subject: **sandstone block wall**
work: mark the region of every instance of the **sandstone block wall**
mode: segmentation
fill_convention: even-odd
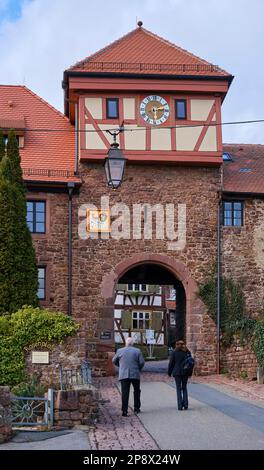
[[[244,225],[241,227],[222,227],[222,263],[223,275],[241,284],[245,296],[247,313],[256,318],[263,312],[264,304],[264,253],[263,249],[264,243],[264,199],[246,199],[244,206]]]
[[[98,415],[99,393],[97,389],[92,386],[88,386],[75,390],[58,391],[54,393],[54,425],[58,427],[73,427],[77,425],[91,425],[96,422]]]
[[[233,377],[237,378],[250,379],[257,379],[257,364],[255,355],[252,351],[249,346],[242,346],[237,343],[232,346],[222,353],[221,358],[221,367],[222,371],[227,372]]]

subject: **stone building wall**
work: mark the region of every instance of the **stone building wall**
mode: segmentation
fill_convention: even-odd
[[[11,439],[12,435],[11,418],[12,420],[11,407],[11,396],[9,388],[5,386],[1,386],[0,389],[0,444],[7,441]]]
[[[27,199],[46,201],[46,234],[33,234],[32,237],[36,252],[37,265],[46,267],[46,291],[47,295],[45,301],[40,301],[40,306],[53,311],[68,313],[68,193],[45,193],[28,191],[27,195]],[[70,337],[61,346],[55,345],[50,351],[50,365],[31,364],[31,354],[28,354],[27,361],[27,371],[40,376],[42,381],[46,383],[57,383],[58,369],[55,367],[60,364],[64,367],[75,367],[80,366],[82,360],[85,360],[85,349],[86,339],[81,328],[74,337]],[[37,351],[43,350],[38,347]]]
[[[233,377],[237,378],[252,379],[257,379],[257,364],[255,355],[249,346],[242,346],[238,343],[235,342],[233,345],[226,350],[224,352],[221,356],[221,367],[222,371],[227,372]]]
[[[127,165],[124,183],[116,192],[107,187],[103,165],[95,164],[81,164],[79,169],[83,179],[83,184],[79,192],[73,196],[73,318],[82,325],[76,338],[69,338],[66,346],[51,353],[51,364],[42,373],[43,377],[53,381],[54,373],[52,369],[54,363],[71,367],[79,364],[86,358],[92,361],[94,374],[105,375],[109,355],[114,347],[113,339],[109,341],[100,340],[100,330],[113,330],[113,307],[111,298],[106,298],[102,293],[102,281],[123,260],[128,260],[141,255],[165,255],[175,262],[182,263],[188,271],[190,278],[198,286],[216,260],[217,206],[219,183],[219,170],[215,168],[153,165]],[[187,233],[186,246],[181,250],[168,250],[167,239],[157,239],[147,240],[142,238],[137,240],[131,238],[114,240],[110,233],[109,239],[95,238],[81,239],[78,234],[78,225],[84,218],[78,218],[78,211],[83,204],[92,204],[101,209],[101,196],[109,196],[110,209],[116,203],[125,203],[131,211],[133,204],[182,204],[186,204],[187,212]],[[250,315],[257,317],[261,312],[264,296],[264,261],[263,248],[264,201],[260,199],[245,200],[244,227],[222,227],[222,263],[223,275],[241,283],[244,290],[247,309]],[[67,312],[68,306],[68,194],[51,194],[47,195],[50,217],[49,233],[43,237],[35,237],[35,245],[39,264],[46,264],[48,269],[48,298],[44,305],[53,310]],[[187,337],[196,356],[197,373],[208,374],[216,371],[216,344],[215,325],[207,315],[204,304],[198,299],[193,303],[186,325]],[[241,360],[241,371],[250,367],[247,356],[234,350],[228,352],[224,361],[232,371],[232,353]],[[29,365],[29,369],[34,370],[40,367]],[[155,216],[152,224],[155,232]],[[131,234],[133,228],[131,220]]]
[[[62,345],[55,344],[51,347],[34,347],[26,351],[26,370],[28,374],[37,377],[40,382],[52,388],[53,387],[57,388],[60,383],[60,366],[66,369],[73,369],[80,368],[82,360],[82,352],[81,347],[82,343],[79,339],[78,333],[73,338],[69,337]],[[32,363],[32,351],[44,351],[49,353],[49,364]]]
[[[229,278],[242,285],[245,297],[247,312],[254,317],[258,317],[264,308],[264,253],[263,249],[264,243],[264,199],[246,199],[244,210],[244,225],[241,227],[222,227],[222,261],[223,275],[227,278]]]
[[[27,193],[27,199],[37,200],[35,199],[46,200],[46,234],[33,234],[32,236],[36,252],[37,260],[39,266],[46,266],[47,282],[47,300],[41,301],[41,305],[45,306],[52,310],[59,311],[67,313],[68,309],[68,195],[61,193],[37,193],[31,191]]]
[[[241,227],[222,227],[222,262],[223,276],[232,280],[240,284],[244,293],[246,305],[246,312],[251,316],[255,318],[262,318],[264,310],[264,252],[263,248],[264,244],[264,199],[246,199],[244,209],[244,225]],[[250,378],[256,377],[256,362],[255,355],[249,347],[244,347],[235,343],[232,347],[223,352],[222,357],[222,367],[235,376],[247,376]]]
[[[80,165],[80,170],[84,183],[80,190],[80,194],[73,197],[74,238],[73,243],[73,316],[80,322],[87,341],[87,355],[93,362],[95,373],[105,373],[105,365],[108,351],[113,349],[113,340],[107,343],[100,340],[100,330],[104,329],[113,330],[113,305],[111,297],[105,298],[102,293],[102,280],[123,260],[127,260],[138,255],[164,254],[174,262],[182,263],[190,274],[190,278],[184,281],[197,283],[201,282],[216,259],[217,192],[219,188],[219,169],[194,167],[153,165],[149,166],[127,165],[125,180],[117,191],[107,188],[103,165],[93,164]],[[78,220],[78,210],[82,204],[94,204],[99,210],[101,205],[101,196],[110,196],[110,207],[117,203],[126,203],[130,210],[133,204],[176,204],[186,204],[187,212],[187,237],[186,246],[181,250],[168,251],[167,239],[138,240],[128,239],[113,240],[110,235],[109,240],[100,238],[83,240],[78,237],[78,222],[85,219],[85,216]],[[196,299],[190,313],[187,326],[187,337],[191,342],[202,367],[206,373],[215,372],[215,360],[207,362],[207,356],[215,357],[215,338],[211,331],[214,327],[206,315],[204,305]],[[202,339],[205,334],[206,340]]]

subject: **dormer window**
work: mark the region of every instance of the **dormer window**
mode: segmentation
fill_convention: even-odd
[[[8,141],[8,135],[11,129],[15,132],[19,148],[23,148],[24,146],[25,127],[26,129],[24,118],[18,119],[4,119],[0,117],[0,129],[2,130],[4,137],[5,146],[7,145]]]
[[[225,161],[232,161],[232,157],[231,156],[228,152],[224,152],[222,156],[224,162]]]
[[[119,102],[118,98],[108,98],[110,99],[106,99],[106,115],[107,119],[118,119],[119,117]]]
[[[18,145],[19,148],[23,148],[24,146],[24,136],[22,136],[16,135],[16,137]],[[4,134],[4,142],[6,148],[8,141],[8,135],[6,134]]]

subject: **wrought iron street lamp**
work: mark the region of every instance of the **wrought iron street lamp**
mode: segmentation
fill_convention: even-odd
[[[122,183],[124,174],[126,159],[123,154],[121,149],[118,149],[119,145],[116,141],[116,137],[122,131],[121,127],[118,131],[106,131],[114,137],[114,141],[111,145],[110,149],[108,151],[107,156],[105,159],[105,165],[104,163],[105,169],[106,177],[108,185],[114,189],[118,188]]]

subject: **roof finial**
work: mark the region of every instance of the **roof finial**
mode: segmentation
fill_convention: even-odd
[[[143,23],[142,21],[138,21],[137,24],[139,28],[142,27]]]

